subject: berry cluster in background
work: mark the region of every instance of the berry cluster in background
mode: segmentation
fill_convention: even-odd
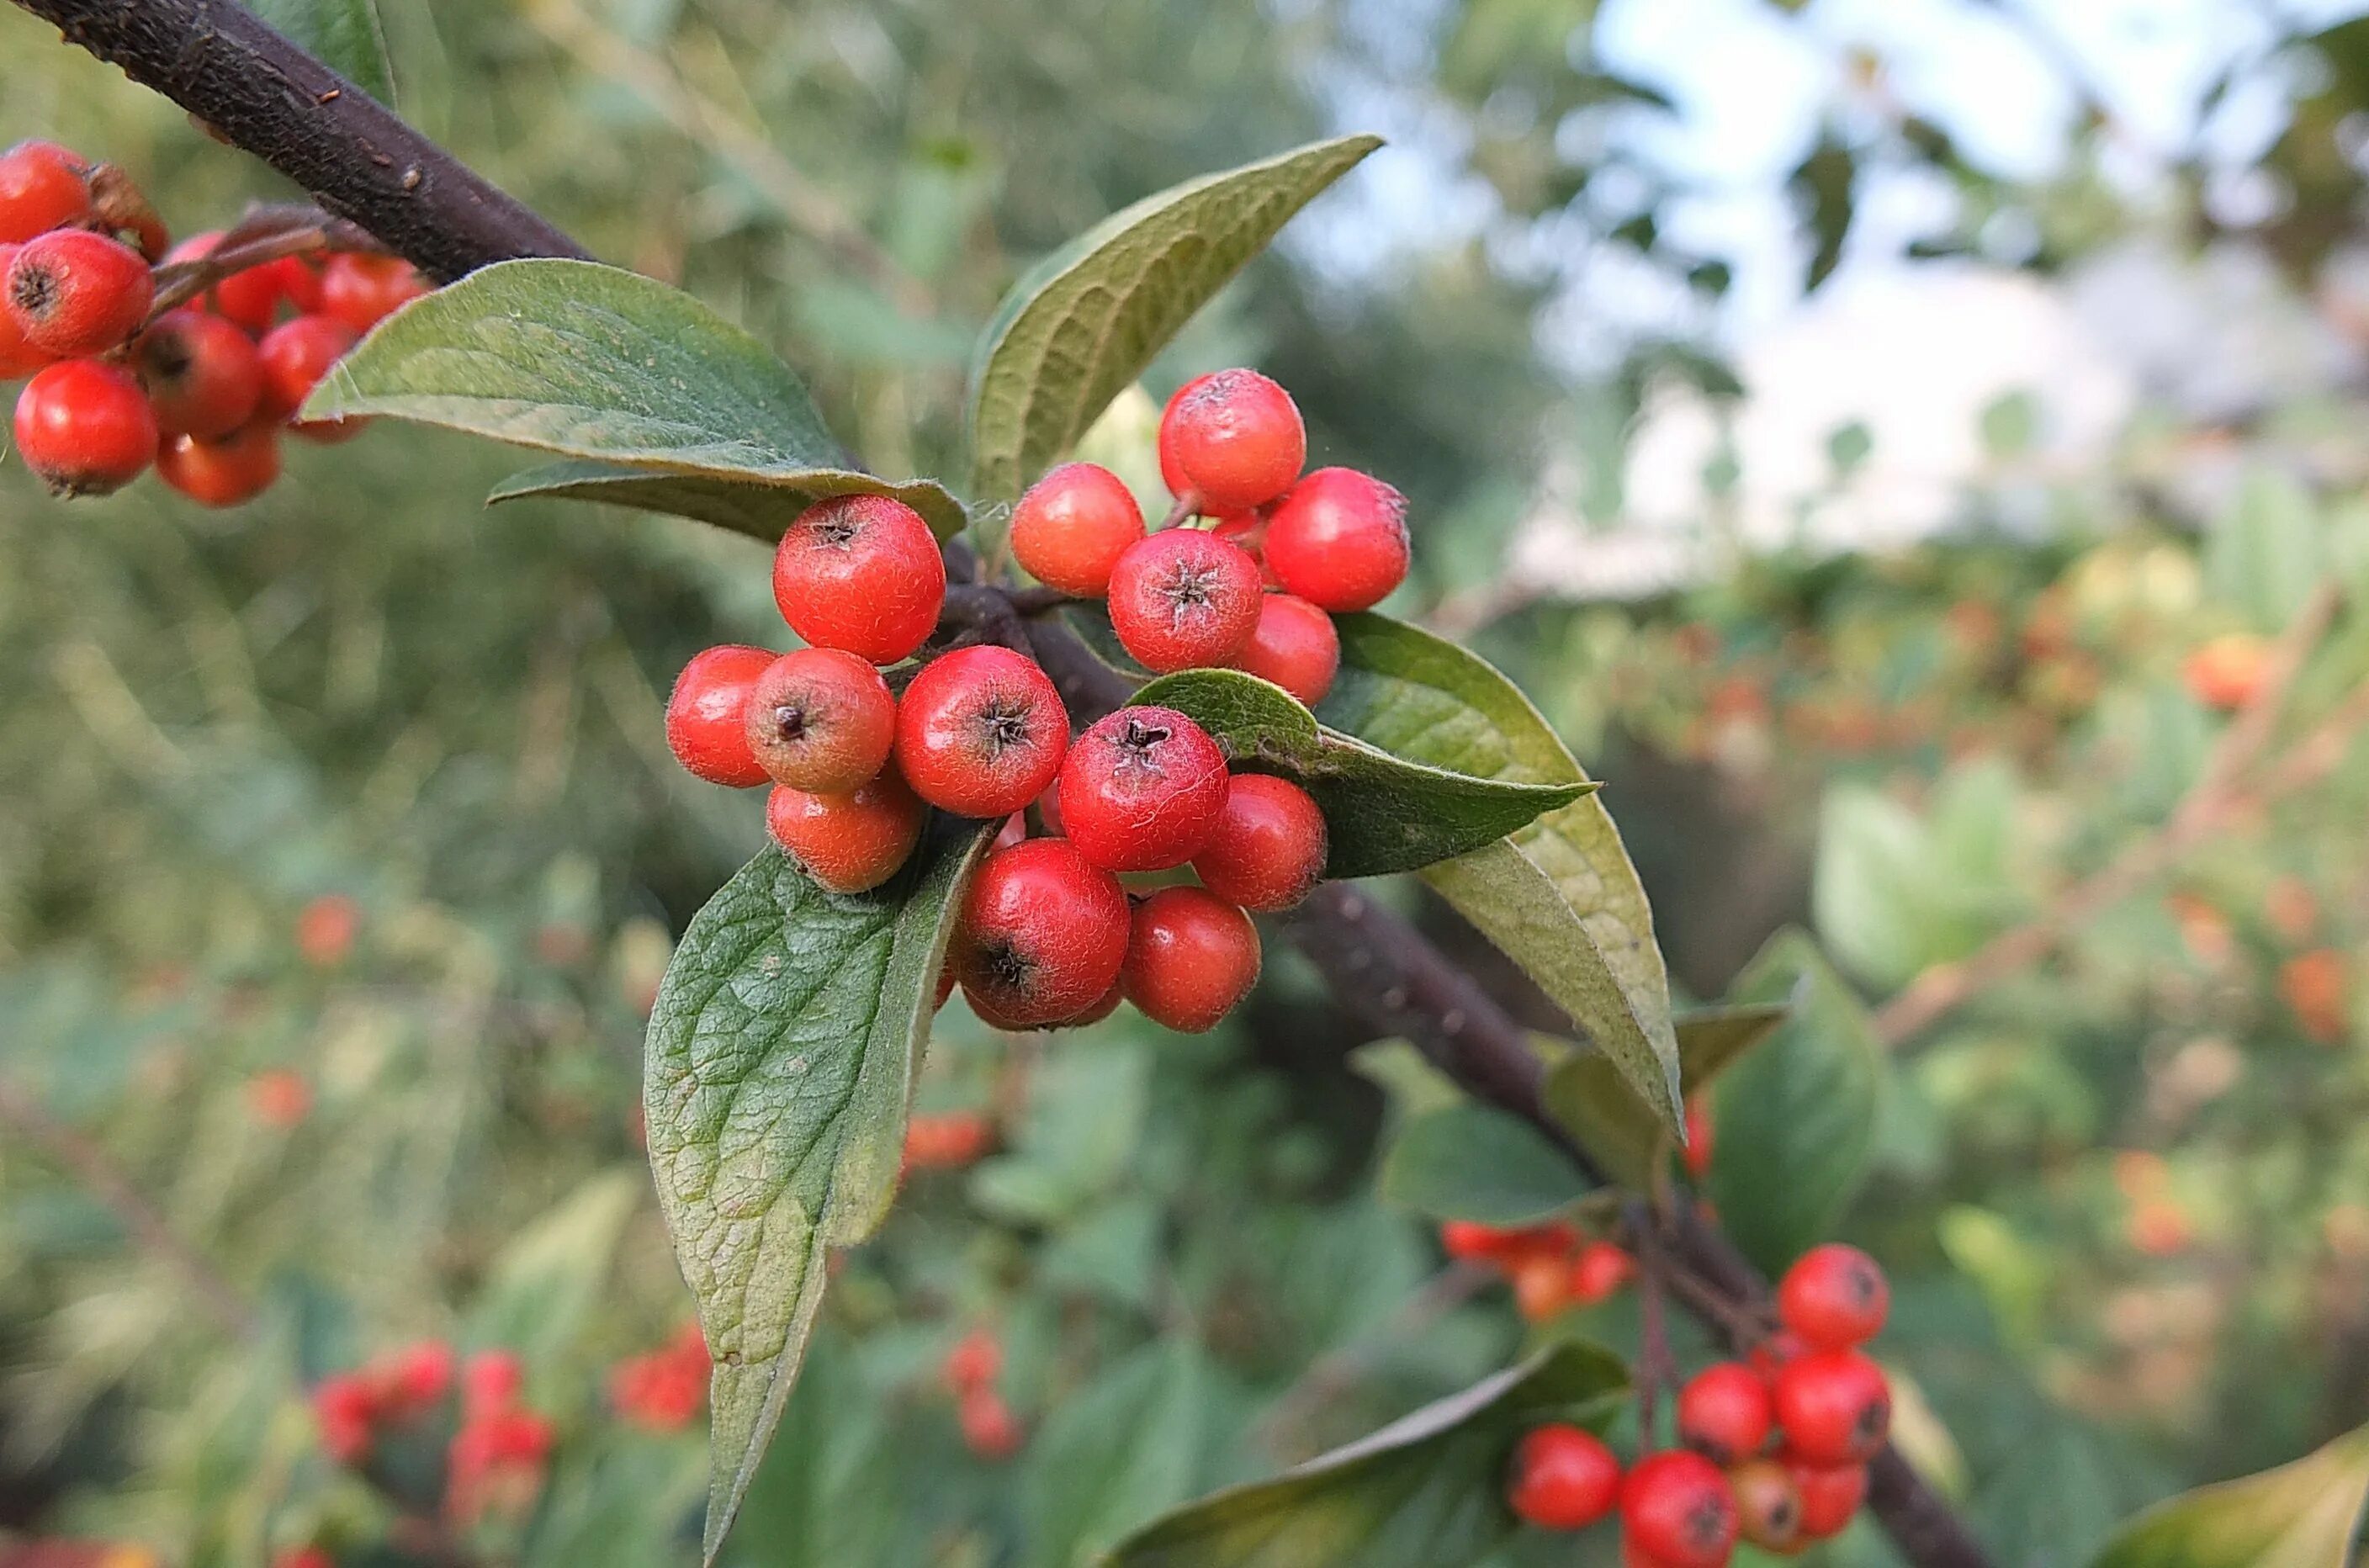
[[[17,399],[13,423],[15,448],[29,468],[60,496],[104,496],[130,483],[153,464],[167,486],[207,506],[234,506],[258,496],[278,478],[281,431],[323,443],[349,440],[362,421],[300,421],[292,418],[324,373],[380,320],[429,287],[401,258],[358,250],[331,250],[325,220],[264,212],[230,232],[200,234],[168,248],[167,232],[144,198],[114,166],[89,163],[54,143],[27,141],[0,156],[0,383],[30,377]]]
[[[1124,999],[1171,1029],[1207,1031],[1247,994],[1261,969],[1261,944],[1249,914],[1290,909],[1322,878],[1327,825],[1309,793],[1283,777],[1232,772],[1219,743],[1186,714],[1150,704],[1120,708],[1077,734],[1056,685],[1029,655],[993,642],[936,642],[947,583],[936,540],[920,513],[893,498],[854,494],[820,501],[796,517],[780,540],[772,573],[776,605],[806,647],[785,654],[738,644],[704,650],[681,671],[666,712],[670,747],[697,777],[738,788],[769,784],[769,831],[818,885],[840,894],[864,892],[893,877],[921,841],[929,809],[1004,825],[965,894],[939,997],[958,986],[983,1022],[1012,1031],[1079,1025],[1104,1018]],[[1016,503],[1009,540],[1017,563],[1056,594],[1104,601],[1126,653],[1148,670],[1242,669],[1313,704],[1330,689],[1341,655],[1332,614],[1370,608],[1404,579],[1410,558],[1402,498],[1378,480],[1343,468],[1303,474],[1306,441],[1299,415],[1283,388],[1253,371],[1230,369],[1188,382],[1169,402],[1158,432],[1161,466],[1176,505],[1156,530],[1115,474],[1077,462],[1049,471]],[[1121,876],[1155,878],[1132,894]],[[1172,879],[1189,865],[1198,886]]]

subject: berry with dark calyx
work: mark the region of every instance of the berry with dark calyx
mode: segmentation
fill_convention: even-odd
[[[956,973],[975,1012],[998,1027],[1045,1027],[1075,1017],[1098,1002],[1117,980],[1127,953],[1129,921],[1126,896],[1113,874],[1091,864],[1063,839],[1033,839],[987,855],[966,892],[951,950]]]
[[[1778,1310],[1781,1322],[1807,1346],[1820,1350],[1849,1348],[1865,1343],[1880,1332],[1889,1310],[1889,1287],[1882,1268],[1866,1253],[1844,1243],[1825,1243],[1804,1253],[1788,1269],[1778,1286]]]
[[[207,507],[223,508],[240,505],[265,492],[281,473],[277,426],[259,420],[216,441],[190,436],[176,436],[164,441],[155,458],[159,477],[172,488]]]
[[[1107,606],[1116,634],[1129,655],[1154,672],[1232,665],[1246,649],[1256,631],[1263,596],[1257,567],[1242,549],[1194,529],[1172,529],[1152,534],[1127,549],[1112,570]]]
[[[1876,1363],[1855,1350],[1812,1351],[1787,1364],[1776,1376],[1772,1402],[1787,1451],[1810,1465],[1828,1467],[1864,1463],[1882,1448],[1889,1429],[1891,1403],[1887,1379]]]
[[[666,734],[670,750],[687,770],[705,781],[741,789],[766,783],[769,776],[748,743],[746,715],[755,683],[778,656],[771,650],[742,645],[726,645],[704,650],[689,662],[677,679],[666,710]]]
[[[154,418],[135,379],[127,372],[97,360],[70,360],[41,371],[22,389],[16,406],[13,428],[17,451],[32,472],[60,496],[103,496],[132,481],[154,460],[160,440]]]
[[[141,335],[134,347],[132,360],[164,435],[220,440],[247,425],[263,395],[263,371],[257,347],[244,330],[223,318],[187,308],[167,312]]]
[[[1059,812],[1069,840],[1089,861],[1116,872],[1144,872],[1168,869],[1184,863],[1204,849],[1219,820],[1230,790],[1225,758],[1216,742],[1193,719],[1171,708],[1140,706],[1118,709],[1092,726],[1071,742],[1058,779]]]
[[[1306,455],[1305,428],[1296,406],[1280,385],[1254,371],[1236,368],[1196,378],[1173,394],[1162,415],[1158,441],[1163,475],[1179,499],[1190,498],[1196,511],[1230,513],[1259,506],[1283,494],[1299,476]]]
[[[903,866],[920,838],[927,809],[892,766],[849,793],[824,795],[777,785],[767,799],[767,827],[772,835],[818,885],[835,894],[855,894],[878,887]]]
[[[87,181],[88,165],[67,150],[47,142],[29,141],[17,143],[0,157],[0,242],[18,243],[81,221],[90,213],[91,197]]]
[[[1235,667],[1280,686],[1305,705],[1313,706],[1329,692],[1340,666],[1340,638],[1330,615],[1310,602],[1289,593],[1269,592],[1263,597],[1259,617],[1249,645],[1237,659]]]
[[[849,495],[824,499],[801,513],[784,532],[776,552],[772,580],[776,603],[789,626],[809,644],[840,649],[885,666],[913,655],[933,630],[944,600],[945,574],[936,540],[918,510],[888,497]]]
[[[1127,548],[1144,536],[1144,520],[1134,496],[1116,475],[1095,464],[1081,462],[1062,464],[1049,471],[1020,498],[1013,515],[1009,542],[1014,557],[1024,569],[1047,586],[1076,597],[1099,598],[1106,592],[1113,567]]]
[[[1532,1525],[1556,1530],[1579,1530],[1606,1516],[1617,1504],[1620,1486],[1620,1466],[1609,1448],[1596,1435],[1574,1425],[1557,1424],[1532,1428],[1516,1448],[1506,1501],[1516,1515]]]
[[[1728,1482],[1734,1498],[1742,1538],[1757,1547],[1784,1554],[1793,1553],[1809,1539],[1803,1529],[1802,1500],[1791,1471],[1776,1459],[1759,1459],[1741,1465],[1729,1471]]]
[[[1826,1539],[1843,1531],[1863,1504],[1868,1490],[1868,1473],[1864,1465],[1856,1464],[1835,1467],[1812,1466],[1788,1455],[1783,1460],[1795,1487],[1800,1505],[1800,1535],[1806,1541]]]
[[[1581,1305],[1594,1305],[1610,1298],[1635,1276],[1635,1262],[1623,1249],[1609,1242],[1593,1241],[1583,1246],[1570,1266],[1572,1288]]]
[[[410,263],[397,257],[339,252],[327,257],[319,274],[317,310],[363,334],[404,304],[429,292],[429,285]]]
[[[984,818],[1007,816],[1026,807],[1054,782],[1070,745],[1068,714],[1050,680],[1034,661],[1007,647],[985,645],[956,649],[925,665],[909,684],[898,706],[895,757],[908,782],[929,803],[958,815]]]
[[[275,326],[261,339],[258,350],[264,372],[264,395],[259,407],[272,418],[288,418],[301,406],[326,372],[358,342],[358,336],[347,325],[320,315],[304,315]],[[298,435],[314,441],[339,441],[360,433],[367,421],[357,419],[292,422],[289,428]]]
[[[751,687],[743,718],[751,754],[776,784],[823,795],[851,792],[878,773],[889,756],[895,736],[896,701],[876,667],[856,656],[833,649],[810,647],[786,653],[764,669]]]
[[[1704,1368],[1682,1387],[1676,1401],[1679,1439],[1722,1466],[1734,1465],[1759,1453],[1770,1431],[1773,1420],[1770,1391],[1761,1377],[1741,1362],[1722,1361]]]
[[[1322,814],[1309,793],[1291,782],[1267,775],[1244,773],[1230,778],[1225,801],[1207,844],[1192,858],[1193,868],[1204,886],[1219,898],[1258,912],[1276,912],[1298,905],[1321,879],[1328,853],[1328,830]]]
[[[1197,887],[1166,887],[1152,893],[1134,910],[1121,983],[1127,1000],[1152,1021],[1182,1033],[1201,1033],[1212,1027],[1249,993],[1261,969],[1261,946],[1255,928],[1244,910]]]
[[[136,252],[104,235],[80,229],[64,229],[40,235],[18,246],[0,290],[0,305],[13,316],[17,330],[30,346],[63,358],[103,354],[126,342],[147,315],[154,293],[150,267]]]
[[[1620,1510],[1624,1534],[1648,1554],[1676,1568],[1722,1568],[1732,1551],[1740,1528],[1737,1512],[1725,1475],[1709,1460],[1690,1451],[1677,1448],[1642,1459],[1630,1471],[1622,1485]]]
[[[14,315],[4,307],[0,307],[0,383],[28,375],[52,362],[55,357],[29,343],[25,338]],[[4,279],[18,247],[15,243],[0,242],[0,279]]]
[[[1369,609],[1402,583],[1410,566],[1410,548],[1403,497],[1392,487],[1357,471],[1338,467],[1318,470],[1302,478],[1275,509],[1269,522],[1265,547],[1266,561],[1288,591],[1336,614]]]

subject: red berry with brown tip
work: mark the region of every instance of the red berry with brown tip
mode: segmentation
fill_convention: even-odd
[[[1881,1448],[1888,1433],[1891,1407],[1888,1380],[1874,1361],[1854,1350],[1825,1350],[1807,1353],[1782,1367],[1774,1382],[1773,1407],[1788,1452],[1810,1465],[1830,1467],[1864,1463]]]
[[[27,140],[0,155],[0,242],[19,243],[83,220],[90,213],[92,199],[87,181],[88,165],[66,149],[46,142]]]
[[[1328,830],[1322,813],[1308,792],[1288,780],[1247,773],[1230,778],[1225,802],[1207,843],[1191,863],[1202,884],[1219,898],[1258,912],[1276,912],[1299,904],[1321,879],[1328,853]]]
[[[1889,1286],[1883,1272],[1871,1257],[1855,1247],[1837,1242],[1819,1245],[1803,1253],[1785,1273],[1778,1288],[1778,1311],[1783,1325],[1812,1349],[1846,1349],[1866,1343],[1882,1329],[1889,1310]]]
[[[322,315],[306,314],[281,324],[264,336],[257,348],[265,378],[259,411],[272,418],[290,418],[312,393],[323,377],[358,342],[358,336],[345,324]],[[290,429],[308,438],[339,440],[364,428],[362,419],[294,422]]]
[[[1624,1534],[1647,1553],[1677,1568],[1723,1568],[1740,1530],[1737,1511],[1724,1474],[1699,1454],[1681,1449],[1657,1453],[1640,1460],[1630,1471],[1622,1486],[1620,1508]]]
[[[1108,588],[1108,609],[1116,634],[1129,655],[1154,672],[1231,665],[1242,656],[1256,631],[1263,596],[1257,566],[1240,548],[1196,530],[1179,528],[1155,533],[1128,547],[1113,568]]]
[[[326,258],[319,276],[317,310],[364,334],[405,303],[429,292],[429,285],[412,264],[397,257],[338,252]]]
[[[1072,740],[1058,778],[1059,815],[1070,841],[1091,862],[1116,872],[1144,872],[1168,869],[1191,860],[1207,842],[1226,805],[1229,784],[1224,754],[1201,727],[1181,712],[1153,705],[1117,709]]]
[[[25,338],[13,314],[0,305],[0,381],[10,381],[27,375],[52,362],[55,357],[29,343]],[[4,280],[16,253],[20,248],[17,244],[0,242],[0,280]]]
[[[1800,1501],[1800,1535],[1806,1540],[1827,1539],[1845,1529],[1865,1501],[1869,1478],[1865,1465],[1854,1464],[1837,1467],[1813,1466],[1790,1456],[1783,1459]]]
[[[946,576],[936,541],[920,512],[892,498],[853,494],[826,499],[802,512],[784,533],[776,551],[772,577],[774,599],[787,624],[810,645],[841,649],[881,665],[896,663],[912,655],[932,634],[944,603]]]
[[[973,1009],[992,1024],[1013,1028],[1042,1027],[1073,1018],[1097,1003],[1117,980],[1127,951],[1129,923],[1126,896],[1114,875],[1089,863],[1064,839],[1036,839],[990,853],[980,865],[965,894],[951,949],[952,964]]]
[[[1177,391],[1163,412],[1158,441],[1162,471],[1179,499],[1190,497],[1196,511],[1231,513],[1256,507],[1283,494],[1299,475],[1306,456],[1305,428],[1296,406],[1279,384],[1254,371],[1235,368],[1197,378]]]
[[[1565,1531],[1582,1529],[1608,1515],[1617,1503],[1620,1486],[1620,1466],[1609,1448],[1596,1435],[1575,1425],[1557,1424],[1532,1428],[1516,1448],[1507,1491],[1508,1505],[1519,1517],[1539,1528]]]
[[[1734,1465],[1759,1453],[1770,1432],[1773,1417],[1769,1390],[1762,1378],[1742,1363],[1725,1360],[1704,1368],[1681,1388],[1676,1403],[1679,1439],[1722,1466]]]
[[[1368,610],[1403,582],[1411,564],[1404,498],[1392,487],[1357,471],[1335,467],[1315,471],[1299,481],[1272,513],[1265,544],[1266,561],[1288,591],[1335,613]]]
[[[836,894],[859,894],[885,883],[902,867],[919,841],[927,808],[891,767],[850,792],[826,795],[776,785],[767,800],[767,827],[772,837],[818,886]]]
[[[103,354],[121,345],[139,328],[154,299],[149,264],[138,254],[109,237],[86,230],[63,229],[39,235],[19,245],[0,288],[0,303],[13,317],[17,332],[31,346],[62,358]]]
[[[1732,1470],[1727,1480],[1734,1497],[1742,1539],[1756,1546],[1782,1554],[1792,1554],[1809,1539],[1802,1528],[1802,1502],[1791,1471],[1777,1459],[1757,1459]]]
[[[255,342],[227,319],[193,310],[178,309],[166,313],[143,332],[133,348],[132,363],[165,435],[222,440],[247,425],[263,395],[263,368]]]
[[[1265,593],[1251,642],[1236,661],[1237,668],[1278,685],[1305,705],[1312,707],[1327,694],[1339,670],[1341,649],[1338,633],[1329,614],[1310,602],[1289,593]]]
[[[1034,661],[1008,647],[984,645],[956,649],[925,665],[908,686],[898,705],[895,756],[909,783],[930,803],[957,815],[984,818],[1006,816],[1024,807],[1054,782],[1069,746],[1069,716],[1050,680]]]
[[[135,379],[123,369],[86,358],[52,365],[33,377],[19,395],[13,418],[17,449],[28,465],[54,493],[63,496],[102,496],[124,486],[147,467],[156,455],[160,437],[154,416]]]
[[[1182,1033],[1202,1033],[1212,1027],[1248,994],[1261,972],[1261,946],[1255,928],[1244,910],[1201,888],[1182,886],[1160,888],[1134,910],[1121,983],[1127,1000],[1152,1021]]]
[[[895,735],[897,703],[876,668],[864,659],[835,649],[810,647],[792,651],[771,662],[751,686],[744,714],[745,731],[752,755],[772,781],[794,789],[829,795],[853,791],[879,773],[890,755]]]
[[[1134,496],[1116,475],[1095,464],[1077,461],[1049,470],[1020,498],[1013,516],[1009,541],[1015,559],[1027,572],[1047,586],[1076,597],[1101,598],[1106,591],[1114,566],[1128,547],[1144,537],[1144,520]]]
[[[711,783],[743,788],[767,783],[768,775],[752,752],[747,738],[746,713],[756,681],[778,657],[771,650],[742,645],[725,645],[702,651],[684,667],[672,690],[666,711],[666,736],[671,751],[690,773]]]
[[[216,441],[185,435],[164,440],[155,460],[159,477],[173,489],[207,507],[223,508],[239,505],[263,493],[277,480],[281,469],[276,426],[259,420]]]

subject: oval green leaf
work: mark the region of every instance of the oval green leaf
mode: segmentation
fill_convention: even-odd
[[[2346,1568],[2369,1494],[2369,1427],[2363,1427],[2329,1444],[2300,1460],[2261,1473],[2192,1491],[2148,1509],[2124,1528],[2093,1560],[2092,1568]]]
[[[1379,1196],[1430,1219],[1466,1220],[1498,1226],[1527,1225],[1553,1216],[1586,1194],[1590,1183],[1546,1137],[1526,1122],[1485,1104],[1466,1102],[1407,1116],[1397,1129],[1383,1158],[1377,1181]]]
[[[806,500],[881,485],[858,472],[822,422],[801,380],[760,342],[681,291],[627,271],[581,260],[532,259],[498,263],[414,302],[382,324],[328,373],[304,406],[305,418],[381,416],[418,421],[643,474],[700,476],[727,485],[776,489]],[[917,482],[898,488],[945,538],[965,525],[962,507],[938,485]]]
[[[962,509],[944,488],[930,481],[898,483],[844,469],[816,469],[798,483],[750,483],[713,475],[646,472],[607,464],[569,461],[529,470],[501,484],[487,498],[488,506],[526,499],[572,499],[690,518],[769,543],[777,542],[791,521],[812,503],[835,496],[859,494],[886,496],[904,502],[921,513],[942,542],[953,538],[961,529]]]
[[[385,106],[395,105],[395,81],[375,0],[248,0],[248,7],[258,18],[308,52]]]
[[[1551,1064],[1543,1093],[1548,1110],[1614,1179],[1640,1191],[1647,1188],[1657,1161],[1672,1147],[1663,1124],[1604,1053],[1590,1048],[1562,1048],[1562,1042],[1548,1042],[1540,1051]],[[1789,1010],[1780,1003],[1721,1008],[1689,1014],[1676,1021],[1683,1096],[1691,1097],[1711,1084],[1723,1070],[1782,1024]]]
[[[1586,782],[1522,783],[1480,778],[1402,759],[1319,725],[1310,711],[1277,686],[1238,670],[1194,670],[1162,677],[1141,687],[1134,701],[1180,710],[1207,728],[1236,764],[1288,776],[1309,790],[1325,815],[1331,840],[1326,876],[1345,878],[1413,870],[1490,843],[1595,787]]]
[[[1099,1560],[1104,1568],[1307,1568],[1312,1564],[1351,1564],[1363,1568],[1433,1568],[1478,1561],[1515,1533],[1516,1520],[1503,1502],[1499,1476],[1522,1432],[1550,1414],[1602,1425],[1627,1382],[1625,1368],[1610,1352],[1583,1342],[1565,1340],[1530,1360],[1274,1479],[1223,1490],[1165,1516],[1123,1541]]]
[[[864,1240],[885,1216],[896,1186],[912,1072],[928,1026],[955,896],[988,836],[978,825],[942,823],[894,880],[872,893],[841,897],[821,891],[781,853],[769,847],[735,875],[690,923],[669,969],[648,1029],[645,1097],[649,1156],[664,1217],[715,1360],[711,1382],[711,1483],[704,1552],[712,1563],[787,1402],[822,1295],[827,1249]]]
[[[1484,935],[1511,956],[1605,1053],[1665,1127],[1682,1137],[1677,1053],[1665,973],[1642,886],[1602,801],[1590,795],[1542,815],[1505,841],[1425,870],[1425,879]],[[1477,776],[1531,783],[1585,781],[1587,776],[1528,700],[1505,675],[1466,649],[1390,617],[1366,613],[1335,617],[1344,647],[1341,671],[1316,713],[1323,723],[1400,757]]]
[[[1036,265],[1010,291],[983,334],[971,379],[972,496],[988,503],[1015,499],[1032,478],[1060,458],[1195,313],[1245,266],[1305,204],[1381,144],[1379,137],[1359,135],[1322,142],[1157,193],[1115,214]]]

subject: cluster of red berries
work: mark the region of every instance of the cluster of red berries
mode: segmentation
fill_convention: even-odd
[[[523,1368],[514,1353],[496,1350],[475,1354],[456,1374],[456,1357],[451,1345],[431,1340],[372,1362],[357,1371],[326,1377],[315,1387],[311,1401],[325,1448],[338,1463],[362,1469],[386,1435],[402,1427],[422,1428],[443,1413],[458,1381],[458,1420],[445,1450],[444,1507],[456,1522],[468,1523],[488,1516],[522,1516],[539,1494],[555,1433],[550,1419],[527,1408],[522,1400]]]
[[[990,1330],[981,1326],[969,1330],[951,1347],[942,1366],[943,1379],[956,1400],[958,1423],[965,1444],[977,1457],[993,1461],[1006,1460],[1017,1453],[1024,1440],[1024,1431],[996,1387],[1004,1365],[1001,1345]]]
[[[610,1370],[609,1390],[612,1406],[630,1423],[658,1432],[681,1431],[700,1412],[705,1403],[712,1362],[700,1325],[687,1322],[669,1343],[649,1352],[620,1361]]]
[[[1069,713],[1052,681],[1030,658],[1001,645],[959,646],[904,673],[900,696],[881,671],[921,653],[940,618],[946,579],[935,540],[918,511],[890,498],[850,495],[812,506],[786,530],[773,560],[773,596],[789,628],[810,646],[784,655],[744,645],[705,649],[684,669],[667,707],[668,741],[691,773],[727,786],[773,785],[766,814],[772,837],[828,891],[861,893],[895,876],[921,838],[927,808],[1008,824],[967,890],[939,1000],[959,983],[976,1013],[997,1028],[1044,1028],[1093,1023],[1125,998],[1162,1024],[1192,1033],[1210,1028],[1246,994],[1260,970],[1260,943],[1247,912],[1289,909],[1320,880],[1328,853],[1325,821],[1308,792],[1278,777],[1230,772],[1219,744],[1186,715],[1156,705],[1122,708],[1071,738]],[[1019,501],[1011,539],[1019,563],[1061,593],[1107,598],[1113,624],[1130,654],[1153,671],[1230,666],[1265,676],[1312,704],[1338,670],[1339,641],[1329,612],[1368,608],[1402,580],[1409,562],[1402,498],[1378,481],[1338,468],[1300,476],[1306,437],[1288,395],[1256,372],[1229,370],[1191,382],[1172,399],[1159,433],[1162,466],[1184,516],[1215,516],[1215,528],[1171,527],[1148,534],[1136,500],[1108,471],[1075,463],[1050,472]],[[1118,876],[1189,866],[1201,885],[1162,887],[1132,903]]]
[[[1792,1555],[1845,1529],[1867,1495],[1867,1466],[1888,1435],[1892,1402],[1885,1375],[1860,1348],[1880,1330],[1889,1307],[1888,1283],[1873,1261],[1853,1247],[1829,1243],[1802,1256],[1779,1285],[1779,1313],[1783,1331],[1744,1360],[1714,1363],[1683,1385],[1676,1403],[1679,1448],[1649,1454],[1625,1471],[1603,1439],[1578,1426],[1558,1423],[1528,1431],[1516,1449],[1508,1482],[1507,1502],[1519,1517],[1543,1528],[1575,1531],[1618,1514],[1627,1568],[1723,1568],[1739,1539],[1780,1555]]]
[[[1512,1284],[1518,1310],[1530,1322],[1545,1322],[1570,1309],[1596,1305],[1612,1297],[1635,1276],[1635,1263],[1629,1253],[1610,1241],[1588,1237],[1571,1222],[1552,1221],[1526,1227],[1500,1228],[1470,1221],[1448,1221],[1439,1228],[1442,1245],[1450,1257],[1496,1269]]]
[[[321,377],[375,323],[428,287],[400,258],[356,253],[331,254],[318,269],[290,254],[226,273],[184,304],[159,312],[155,268],[202,262],[226,236],[204,233],[167,250],[165,226],[120,172],[45,142],[27,142],[0,155],[0,383],[30,375],[15,406],[14,442],[28,466],[61,496],[103,495],[127,485],[153,464],[168,486],[208,506],[235,506],[264,491],[280,474],[279,434],[283,428],[313,441],[340,441],[359,432],[362,422],[291,420]]]

